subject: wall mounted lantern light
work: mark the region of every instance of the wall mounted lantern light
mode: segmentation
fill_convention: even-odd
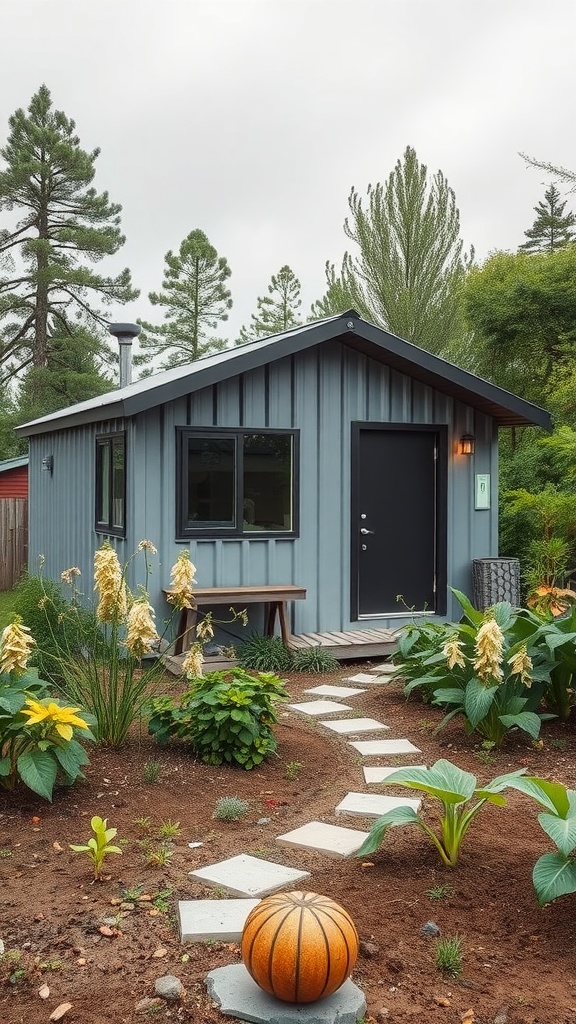
[[[41,466],[43,471],[48,471],[52,476],[54,464],[54,460],[53,455],[48,455],[43,458]]]
[[[475,437],[470,434],[464,434],[460,439],[458,446],[458,450],[459,454],[469,456],[474,455],[475,449]]]

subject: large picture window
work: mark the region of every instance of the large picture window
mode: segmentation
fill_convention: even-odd
[[[284,536],[296,534],[297,486],[297,431],[260,431],[220,428],[207,429],[177,428],[177,505],[178,511],[177,534],[181,539],[192,535],[231,536],[259,534]]]
[[[95,494],[96,498],[95,527],[96,532],[125,537],[125,506],[126,476],[125,433],[97,436],[96,441],[96,469]]]

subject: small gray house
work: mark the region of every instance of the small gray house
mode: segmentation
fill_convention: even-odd
[[[418,613],[444,620],[456,614],[449,586],[470,592],[472,560],[498,555],[498,427],[531,424],[552,428],[547,412],[367,322],[353,311],[200,359],[188,365],[165,371],[19,427],[20,434],[29,436],[30,568],[42,553],[48,575],[58,580],[62,569],[75,564],[90,579],[94,549],[108,536],[123,558],[145,537],[158,547],[160,568],[148,588],[160,618],[168,611],[162,591],[169,586],[169,568],[184,545],[190,552],[200,588],[303,587],[306,599],[289,602],[289,631],[298,634],[393,628]],[[261,611],[254,611],[250,627],[262,629]]]

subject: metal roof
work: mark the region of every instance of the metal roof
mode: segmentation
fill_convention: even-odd
[[[16,457],[0,461],[0,473],[28,466],[29,460],[29,455]]]
[[[362,319],[354,309],[338,315],[311,323],[250,343],[221,351],[190,363],[142,379],[122,388],[22,425],[15,429],[22,435],[34,435],[113,418],[128,417],[224,380],[330,340],[337,340],[396,370],[493,417],[499,425],[537,425],[552,430],[551,417],[546,411]]]

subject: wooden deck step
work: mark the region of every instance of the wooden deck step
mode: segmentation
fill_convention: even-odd
[[[334,631],[318,633],[307,633],[292,635],[289,640],[288,645],[292,650],[301,650],[317,646],[327,650],[338,660],[357,659],[390,655],[396,647],[397,636],[395,631],[388,629],[372,629],[353,631]]]

